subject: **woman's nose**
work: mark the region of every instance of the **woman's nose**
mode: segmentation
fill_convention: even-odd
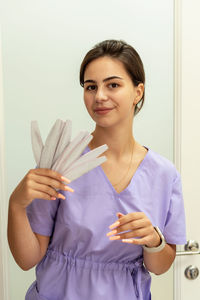
[[[108,97],[105,90],[102,88],[98,88],[95,95],[95,101],[98,102],[104,101],[108,100]]]

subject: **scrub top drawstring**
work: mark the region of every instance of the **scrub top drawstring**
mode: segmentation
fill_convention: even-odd
[[[139,294],[138,281],[138,273],[139,267],[140,269],[143,265],[143,258],[140,257],[138,260],[129,264],[128,263],[128,268],[130,272],[133,282],[133,284],[135,292],[136,297],[139,298]]]

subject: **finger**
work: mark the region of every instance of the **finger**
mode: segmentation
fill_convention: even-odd
[[[41,192],[47,194],[51,197],[53,197],[60,198],[64,200],[65,198],[65,196],[58,192],[56,192],[56,190],[51,187],[50,186],[37,183],[34,183],[33,187],[34,191],[39,192]]]
[[[43,177],[54,178],[61,182],[64,181],[67,183],[70,183],[70,180],[62,176],[58,173],[49,169],[33,169],[28,172],[27,177],[28,181],[29,179],[31,180],[35,178],[34,176],[37,175],[38,177],[38,175]],[[71,188],[66,186],[67,187],[61,186],[63,187],[59,189],[63,189],[67,191],[73,192],[75,191]]]
[[[146,243],[146,242],[145,238],[137,239],[132,238],[130,239],[122,239],[121,241],[125,243],[133,244],[138,245],[145,245]]]
[[[30,176],[32,174],[37,174],[39,175],[48,177],[53,178],[57,180],[62,182],[63,181],[67,182],[65,183],[70,183],[70,180],[66,178],[59,173],[50,169],[44,168],[41,168],[37,169],[33,169],[29,171]]]
[[[46,193],[37,191],[34,191],[34,198],[32,199],[36,199],[49,200],[53,200],[53,201],[57,199],[57,198],[50,195]]]
[[[114,223],[109,226],[110,229],[114,229],[112,228],[117,227],[122,225],[131,221],[140,219],[144,217],[145,216],[143,212],[134,212],[127,214],[120,218]]]
[[[116,214],[118,218],[120,218],[124,216],[124,214],[123,214],[119,212]]]
[[[150,222],[148,219],[141,219],[137,220],[131,221],[123,225],[120,225],[115,228],[116,231],[117,229],[116,233],[118,233],[130,230],[134,230],[142,228],[147,227],[152,224]]]
[[[146,229],[142,228],[144,229],[140,229],[135,231],[131,231],[123,233],[115,234],[115,236],[119,236],[121,240],[122,239],[135,238],[135,237],[139,238],[137,237],[141,238],[147,235],[148,234]]]
[[[67,191],[67,190],[70,191],[75,191],[66,185],[57,180],[49,178],[49,177],[42,176],[34,174],[33,173],[32,178],[33,180],[38,183],[47,185],[53,187],[55,189]]]

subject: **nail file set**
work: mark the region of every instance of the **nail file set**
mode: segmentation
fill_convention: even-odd
[[[45,144],[43,143],[37,121],[31,121],[31,136],[32,148],[35,160],[38,168],[48,168],[58,172],[63,176],[67,178],[72,181],[76,179],[106,161],[106,156],[97,157],[101,154],[107,150],[108,146],[105,144],[90,151],[83,155],[81,155],[84,150],[90,142],[92,140],[93,136],[86,131],[80,131],[78,135],[71,141],[72,124],[71,120],[61,121],[63,120],[58,119],[53,126],[50,131],[46,139]]]

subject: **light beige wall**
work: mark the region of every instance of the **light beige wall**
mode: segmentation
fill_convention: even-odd
[[[15,1],[7,0],[3,6],[2,33],[5,119],[7,190],[9,195],[28,170],[35,166],[32,154],[30,136],[30,121],[37,119],[44,138],[52,124],[57,118],[73,120],[73,135],[81,129],[92,130],[93,124],[88,116],[82,100],[82,90],[79,85],[78,80],[79,65],[86,51],[97,42],[109,38],[123,39],[134,46],[141,56],[144,63],[146,74],[146,102],[142,111],[135,120],[134,131],[136,138],[140,143],[149,147],[170,159],[173,160],[173,1],[147,0],[138,1],[128,0],[103,0],[94,2],[90,0],[60,1],[47,0],[39,1],[25,0]],[[24,272],[19,269],[10,254],[9,258],[10,292],[11,296],[9,300],[20,300],[24,298],[25,291],[34,279],[34,270]],[[172,292],[172,280],[171,271],[169,273],[153,280],[153,299],[170,300]]]
[[[5,132],[4,128],[4,124],[3,101],[3,87],[2,72],[2,68],[1,35],[1,29],[0,31],[0,299],[5,299],[7,300],[8,296],[8,247],[6,242],[7,222],[7,208],[6,193],[5,170],[5,147],[4,136]]]

